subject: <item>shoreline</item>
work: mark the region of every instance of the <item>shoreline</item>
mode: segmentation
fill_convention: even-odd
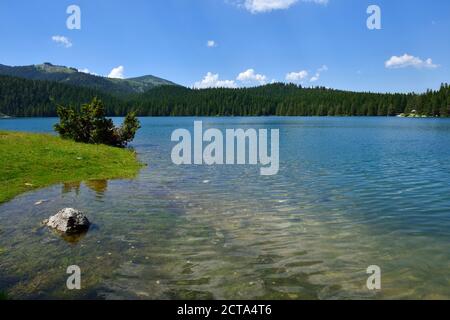
[[[0,167],[0,205],[9,201],[22,193],[47,187],[59,183],[80,181],[134,178],[143,166],[138,160],[136,154],[130,150],[98,145],[93,145],[77,143],[48,134],[42,134],[0,130],[0,148],[2,152],[0,156],[0,162],[7,165]]]
[[[324,116],[316,115],[253,115],[236,115],[230,116],[218,115],[214,116],[208,115],[201,116],[193,115],[163,116],[147,115],[138,116],[138,118],[181,118],[179,119],[188,118],[374,118],[372,119],[381,118],[412,118],[435,119],[450,119],[449,117],[422,115],[418,114],[416,115],[400,114],[390,116],[382,115],[377,116],[357,115],[328,115]],[[0,117],[0,120],[41,119],[47,119],[58,118],[58,115],[52,116],[9,116],[5,118]],[[126,115],[107,115],[106,118],[124,118]]]

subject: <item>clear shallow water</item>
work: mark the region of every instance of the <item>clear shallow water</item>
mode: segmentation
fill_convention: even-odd
[[[444,119],[347,118],[203,118],[204,127],[227,128],[280,128],[280,173],[274,177],[259,176],[259,166],[174,166],[170,159],[172,131],[177,128],[192,128],[195,118],[143,118],[141,129],[134,145],[142,161],[149,164],[134,181],[101,181],[69,185],[59,185],[20,196],[0,207],[0,289],[17,298],[195,299],[210,298],[241,299],[253,298],[294,299],[396,299],[450,299],[450,147],[450,121]],[[64,207],[73,207],[84,210],[95,225],[78,243],[70,243],[48,230],[40,227],[40,222]],[[0,121],[0,129],[50,132],[55,119],[13,119]],[[73,264],[81,266],[83,291],[71,292],[65,289],[66,267]],[[366,289],[366,270],[369,265],[379,265],[382,270],[382,291],[374,293]],[[34,202],[44,199],[50,201],[35,207]]]

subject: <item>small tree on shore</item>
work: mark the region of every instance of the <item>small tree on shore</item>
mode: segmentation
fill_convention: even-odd
[[[140,123],[135,112],[128,113],[121,127],[115,127],[112,120],[106,118],[104,105],[101,100],[94,98],[91,103],[82,105],[80,113],[72,108],[60,106],[56,109],[61,122],[54,126],[56,132],[58,132],[62,138],[73,140],[77,142],[96,144],[104,144],[117,147],[126,147],[134,138],[137,131],[140,127]]]

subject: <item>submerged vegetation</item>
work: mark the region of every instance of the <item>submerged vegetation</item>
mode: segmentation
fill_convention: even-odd
[[[80,113],[73,109],[60,106],[57,110],[58,115],[60,118],[60,123],[55,125],[55,129],[63,139],[70,139],[79,142],[97,144],[103,144],[118,147],[126,147],[134,138],[137,131],[141,126],[135,112],[127,114],[121,127],[115,127],[111,119],[106,118],[104,105],[101,100],[94,98],[91,103],[82,105]]]
[[[0,203],[7,201],[21,193],[31,190],[48,186],[57,183],[102,179],[125,178],[133,178],[141,168],[141,164],[137,161],[136,156],[132,151],[101,145],[89,145],[66,140],[50,135],[0,131],[0,164]]]
[[[152,88],[142,93],[124,95],[99,90],[96,86],[88,88],[41,80],[30,80],[5,76],[0,76],[0,112],[12,116],[57,116],[57,105],[77,106],[97,96],[108,106],[105,110],[107,116],[124,116],[132,110],[137,110],[137,116],[267,116],[271,115],[284,116],[394,116],[402,114],[410,115],[414,110],[419,115],[434,117],[450,117],[450,86],[443,83],[439,90],[429,90],[423,94],[405,93],[386,94],[365,92],[356,92],[328,89],[323,87],[307,88],[293,84],[278,83],[252,88],[241,88],[231,89],[227,88],[193,89],[177,86],[164,85]]]

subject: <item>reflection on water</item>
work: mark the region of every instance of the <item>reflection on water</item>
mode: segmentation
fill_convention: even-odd
[[[90,180],[85,182],[86,186],[97,193],[97,197],[101,198],[105,193],[108,187],[108,181],[106,180]]]
[[[80,190],[81,184],[81,182],[69,182],[71,183],[66,183],[62,184],[62,194],[66,194],[68,193],[75,192],[76,195],[78,195]]]
[[[76,245],[82,241],[86,236],[89,230],[85,230],[81,232],[68,234],[60,232],[56,230],[52,230],[54,234],[55,235],[60,237],[66,242],[73,245]],[[43,228],[46,228],[46,226],[43,226]]]
[[[101,180],[89,180],[84,182],[85,185],[90,189],[95,192],[98,198],[101,199],[104,195],[107,190],[108,186],[108,181],[103,179]],[[78,195],[80,190],[81,184],[83,183],[79,182],[70,182],[68,183],[63,183],[62,186],[62,193],[64,194],[74,192]]]
[[[280,174],[272,177],[261,177],[257,167],[247,166],[204,167],[200,166],[176,167],[170,161],[170,135],[173,129],[192,127],[194,118],[145,118],[134,146],[141,160],[149,164],[135,180],[97,181],[59,185],[23,195],[0,207],[0,289],[17,298],[186,299],[220,298],[331,299],[450,298],[450,254],[448,247],[450,236],[450,150],[447,146],[450,135],[450,121],[444,119],[326,118],[219,118],[203,119],[205,125],[220,128],[280,128]],[[47,228],[42,228],[40,222],[64,207],[74,207],[86,213],[94,226],[77,242],[69,243]],[[48,119],[13,119],[0,124],[19,130],[29,128],[50,131],[52,122]],[[83,290],[75,292],[65,289],[67,267],[74,264],[81,267]],[[366,270],[369,265],[379,265],[382,271],[382,291],[368,291]],[[50,200],[34,206],[41,198]]]

